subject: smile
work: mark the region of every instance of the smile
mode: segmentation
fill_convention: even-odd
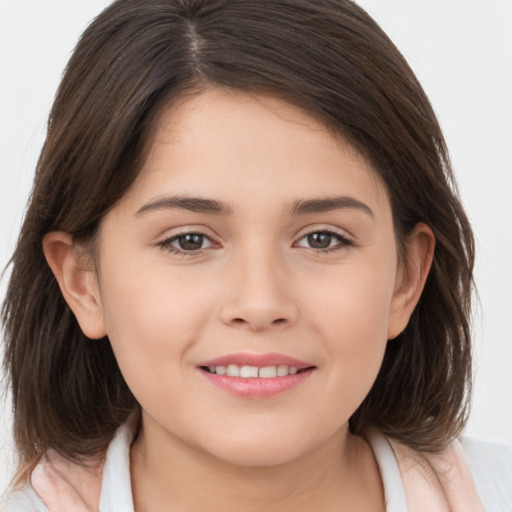
[[[209,383],[236,395],[251,398],[264,398],[271,397],[292,389],[304,382],[313,374],[316,367],[293,358],[278,354],[266,354],[262,355],[248,354],[234,354],[202,363],[197,367]]]

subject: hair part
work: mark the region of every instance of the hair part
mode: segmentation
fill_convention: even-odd
[[[70,233],[76,242],[92,243],[104,215],[127,193],[144,164],[158,116],[173,100],[211,85],[251,92],[265,91],[288,101],[321,120],[367,158],[388,188],[398,241],[403,243],[418,221],[429,225],[436,238],[434,262],[422,296],[406,330],[388,343],[382,367],[371,391],[349,421],[352,432],[360,433],[370,425],[414,448],[437,452],[461,432],[467,417],[471,379],[471,350],[469,320],[471,302],[474,243],[469,222],[459,201],[445,142],[432,108],[417,79],[395,46],[364,10],[347,0],[117,0],[95,19],[81,37],[66,70],[49,117],[47,137],[38,162],[32,195],[12,261],[12,271],[2,312],[6,339],[5,364],[13,392],[15,441],[23,464],[33,463],[50,447],[78,463],[105,451],[117,427],[139,407],[122,376],[107,338],[93,341],[85,337],[63,297],[41,251],[44,234],[56,230]]]

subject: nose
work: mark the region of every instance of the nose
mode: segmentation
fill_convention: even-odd
[[[241,256],[236,264],[232,266],[232,271],[226,283],[226,298],[222,303],[220,312],[222,321],[229,326],[256,331],[283,329],[296,323],[299,315],[298,307],[294,298],[292,282],[282,263],[274,255],[253,255],[247,256]]]

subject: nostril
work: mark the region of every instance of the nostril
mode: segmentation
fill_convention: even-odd
[[[242,318],[238,317],[232,319],[232,324],[239,325],[244,325],[250,322]],[[277,318],[271,322],[271,325],[278,326],[285,324],[287,322],[286,318]]]

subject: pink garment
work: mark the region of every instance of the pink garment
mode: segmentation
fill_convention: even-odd
[[[449,447],[440,454],[435,455],[419,453],[400,443],[388,439],[395,454],[401,474],[406,496],[408,512],[486,512],[477,491],[468,465],[465,459],[462,447],[458,440],[453,441]]]
[[[83,466],[70,462],[54,452],[49,451],[41,460],[32,472],[31,479],[32,488],[42,498],[50,512],[98,512],[101,493],[103,462],[90,467]]]

